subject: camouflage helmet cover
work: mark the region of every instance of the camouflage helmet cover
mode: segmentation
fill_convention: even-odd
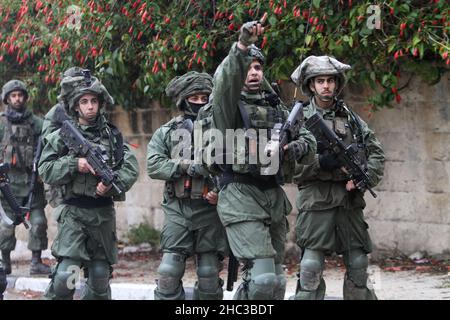
[[[181,76],[177,76],[170,81],[165,90],[166,95],[173,100],[178,108],[181,108],[183,101],[190,96],[196,94],[200,93],[211,94],[213,85],[212,78],[209,74],[205,73],[200,73],[195,71],[191,71]]]
[[[335,58],[327,56],[308,56],[292,74],[291,78],[297,86],[301,87],[302,93],[308,96],[312,96],[313,94],[309,87],[309,80],[320,75],[336,75],[338,78],[338,86],[335,91],[339,94],[345,85],[346,79],[344,73],[347,70],[351,69],[351,66],[340,62]]]
[[[249,45],[249,50],[248,54],[254,59],[258,60],[261,64],[264,64],[265,60],[265,57],[263,53],[262,54],[262,50],[253,44],[250,47]]]
[[[22,91],[25,97],[25,102],[28,98],[28,94],[25,83],[19,80],[11,80],[4,84],[4,85],[2,89],[2,95],[1,97],[4,104],[7,104],[8,95],[12,92],[15,91]]]
[[[61,82],[60,86],[61,88],[60,94],[58,98],[61,102],[68,106],[69,110],[74,108],[79,99],[85,94],[90,93],[96,94],[99,98],[102,104],[110,105],[114,105],[114,99],[112,98],[107,90],[99,80],[95,77],[90,76],[86,77],[86,75],[82,73],[78,73],[79,70],[71,70],[75,72],[71,76],[67,69],[64,75],[66,75]],[[81,70],[82,72],[87,70]]]

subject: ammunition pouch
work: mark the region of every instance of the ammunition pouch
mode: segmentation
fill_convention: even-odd
[[[171,198],[186,199],[188,198],[193,199],[203,199],[209,191],[209,187],[207,182],[205,178],[201,177],[195,178],[188,175],[184,175],[174,181],[167,181],[165,187],[166,191]]]

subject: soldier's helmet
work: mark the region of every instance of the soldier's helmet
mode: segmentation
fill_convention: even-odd
[[[263,65],[265,61],[265,57],[263,53],[262,54],[262,50],[253,44],[249,47],[249,50],[248,55],[257,60]]]
[[[61,89],[60,95],[58,97],[59,100],[68,106],[69,110],[73,111],[78,101],[84,94],[91,93],[98,96],[100,104],[100,108],[105,106],[114,104],[114,100],[100,81],[95,77],[91,76],[90,71],[86,69],[74,69],[72,70],[66,70],[65,75],[60,85]]]
[[[8,95],[12,92],[15,91],[22,91],[25,97],[25,102],[28,98],[28,91],[27,91],[25,83],[19,80],[9,80],[2,88],[2,95],[1,97],[4,104],[7,104]]]
[[[345,71],[351,69],[351,66],[340,62],[335,58],[327,56],[309,56],[304,60],[296,70],[292,73],[291,78],[297,86],[301,88],[303,95],[312,96],[313,94],[309,87],[309,80],[320,75],[335,75],[337,78],[337,83],[335,95],[338,95],[344,87],[346,83]]]
[[[211,94],[213,86],[212,77],[207,73],[200,73],[195,71],[191,71],[181,76],[178,76],[172,79],[167,86],[165,90],[166,95],[173,100],[179,110],[183,110],[183,107],[185,99],[194,94],[204,93],[208,95]]]

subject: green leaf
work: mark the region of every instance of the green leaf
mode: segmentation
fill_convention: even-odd
[[[320,2],[322,1],[318,0],[313,0],[313,6],[317,9],[321,8],[320,7]]]
[[[312,36],[308,34],[305,39],[305,43],[308,47],[310,43],[311,43],[312,37]]]
[[[416,45],[422,40],[417,36],[419,35],[415,35],[413,38],[412,42],[412,46],[414,47],[418,46]]]
[[[277,20],[275,16],[273,15],[271,15],[268,20],[269,24],[269,25],[273,26],[277,24],[278,21]]]
[[[189,35],[185,37],[184,42],[185,46],[188,46],[189,42],[191,39],[191,35]]]

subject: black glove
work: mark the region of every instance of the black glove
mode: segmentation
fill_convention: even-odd
[[[332,171],[336,169],[341,168],[343,165],[342,161],[340,160],[336,154],[332,153],[328,154],[320,154],[319,157],[319,163],[322,170],[328,171]]]
[[[287,157],[289,161],[300,161],[300,160],[304,155],[307,147],[306,147],[304,142],[296,140],[289,143],[286,152]]]

